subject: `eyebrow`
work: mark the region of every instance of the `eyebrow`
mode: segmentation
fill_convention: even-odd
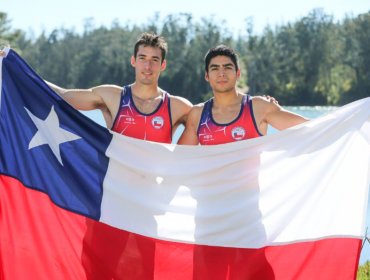
[[[150,57],[148,55],[144,54],[137,54],[137,57],[143,58],[144,57]],[[160,60],[161,58],[158,56],[151,56],[151,58],[158,59]]]
[[[218,68],[222,66],[223,67],[227,67],[231,66],[234,67],[234,64],[232,63],[229,63],[225,64],[212,64],[208,67],[211,68]]]

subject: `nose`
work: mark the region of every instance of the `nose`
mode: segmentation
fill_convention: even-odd
[[[151,61],[148,60],[144,62],[144,66],[147,70],[148,69],[151,67]]]
[[[225,75],[225,69],[224,68],[220,68],[219,73],[218,73],[220,77],[224,77]]]

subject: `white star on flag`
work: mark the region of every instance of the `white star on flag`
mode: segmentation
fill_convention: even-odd
[[[60,149],[59,145],[63,143],[80,139],[81,137],[68,131],[64,129],[59,126],[59,119],[54,109],[53,105],[49,114],[45,120],[40,119],[34,115],[26,108],[25,108],[28,114],[38,129],[38,130],[31,140],[28,148],[31,149],[45,144],[49,145],[50,148],[55,156],[58,160],[61,165],[63,165],[60,153]]]

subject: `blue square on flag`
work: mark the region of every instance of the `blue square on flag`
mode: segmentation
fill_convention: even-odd
[[[88,216],[99,220],[102,191],[101,185],[107,168],[108,160],[104,153],[112,137],[108,130],[101,127],[72,108],[47,86],[45,82],[11,49],[3,61],[3,66],[7,68],[2,75],[2,87],[0,109],[0,137],[1,147],[0,168],[1,172],[18,179],[29,187],[49,194],[50,198],[59,206]]]

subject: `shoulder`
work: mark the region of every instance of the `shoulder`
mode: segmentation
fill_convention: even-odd
[[[193,105],[189,100],[185,98],[180,96],[176,96],[174,95],[168,94],[170,100],[172,104],[176,104],[180,106],[182,105],[183,106],[192,107]]]
[[[252,96],[250,95],[251,100],[253,100],[253,102],[266,103],[274,103],[273,100],[276,100],[274,99],[270,97],[258,95],[259,96]],[[274,102],[277,103],[276,101]]]
[[[193,105],[190,101],[183,97],[172,95],[168,93],[167,93],[170,102],[169,103],[171,107],[170,112],[171,110],[171,115],[173,120],[176,125],[180,123],[185,124],[187,120],[189,112],[193,106]]]
[[[180,116],[180,121],[183,123],[185,123],[187,119],[187,117],[193,106],[193,105],[190,101],[185,98],[168,94],[169,96],[170,103],[171,107],[171,114],[173,114],[173,116],[177,116],[176,115]]]
[[[201,102],[203,103],[199,103],[195,105],[194,105],[192,109],[196,111],[200,111],[203,110],[204,107],[206,102]]]
[[[100,85],[92,88],[93,91],[99,94],[119,94],[121,93],[123,88],[120,86],[108,84],[103,84],[105,85]]]
[[[200,103],[195,105],[191,108],[191,109],[189,113],[189,119],[195,120],[199,120],[201,116],[205,103]]]
[[[271,97],[267,96],[251,96],[252,105],[254,110],[269,112],[272,111],[276,111],[281,110],[281,107],[275,99]]]
[[[93,95],[101,99],[104,106],[102,109],[104,108],[111,112],[115,112],[117,105],[119,102],[121,98],[121,93],[123,88],[119,86],[107,84],[103,85],[101,85],[91,88]],[[112,117],[115,113],[111,113]]]

